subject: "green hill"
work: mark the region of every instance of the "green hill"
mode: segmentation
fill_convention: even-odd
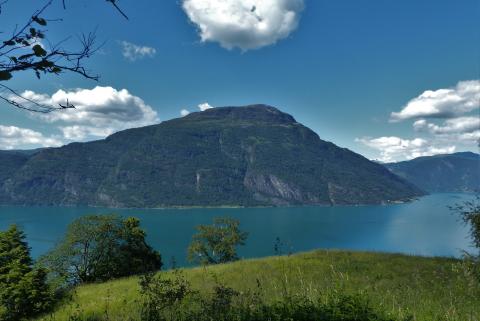
[[[413,183],[420,188],[428,192],[476,192],[480,191],[480,155],[469,152],[459,152],[459,153],[421,157],[408,161],[386,164],[386,167],[399,176]]]
[[[480,295],[479,288],[472,285],[470,277],[462,267],[461,261],[447,258],[431,258],[389,254],[335,251],[316,251],[297,255],[242,261],[230,264],[183,270],[185,277],[201,295],[208,295],[217,282],[221,282],[241,292],[258,291],[260,296],[266,300],[272,302],[285,296],[306,296],[312,299],[325,300],[333,293],[341,293],[360,294],[378,309],[384,311],[396,320],[403,320],[410,315],[414,318],[407,320],[436,321],[463,321],[480,319]],[[88,320],[112,320],[134,320],[138,317],[139,307],[139,291],[138,278],[133,277],[100,284],[91,284],[78,287],[72,294],[72,298],[59,305],[54,313],[38,320],[60,321],[69,320]],[[69,319],[73,315],[85,318]]]
[[[216,108],[161,123],[157,125],[123,131],[112,135],[104,140],[85,143],[73,143],[63,147],[41,150],[29,156],[28,160],[19,162],[17,168],[6,168],[0,175],[0,204],[49,205],[85,205],[117,207],[214,206],[226,205],[251,206],[277,205],[352,204],[381,203],[408,199],[423,194],[419,189],[395,175],[382,166],[348,150],[322,140],[311,130],[295,121],[293,117],[273,107],[261,105]],[[5,155],[0,152],[0,161]]]

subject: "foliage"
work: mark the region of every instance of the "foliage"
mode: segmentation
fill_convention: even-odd
[[[472,245],[480,252],[480,194],[477,194],[473,200],[469,200],[455,206],[450,209],[457,213],[464,222],[466,224],[470,227],[470,233],[472,240]]]
[[[477,194],[475,198],[471,200],[468,200],[451,208],[454,212],[458,214],[463,221],[470,229],[470,234],[472,241],[472,245],[476,248],[476,253],[470,253],[467,251],[464,252],[463,264],[462,265],[467,274],[466,276],[476,281],[477,285],[480,286],[480,194]]]
[[[55,248],[42,258],[41,262],[47,266],[54,276],[63,280],[68,284],[102,281],[125,276],[159,270],[162,265],[160,254],[151,248],[145,241],[146,234],[140,227],[140,223],[138,219],[131,217],[123,219],[115,215],[92,215],[80,217],[70,224],[64,238]]]
[[[25,240],[25,234],[13,224],[9,229],[0,233],[0,321],[13,321],[22,319],[44,311],[50,307],[52,302],[51,294],[46,282],[46,271],[40,268],[33,268],[28,246]]]
[[[313,300],[301,294],[296,296],[286,297],[272,303],[267,302],[259,297],[256,292],[241,292],[217,281],[211,293],[200,295],[198,291],[192,290],[190,285],[185,279],[181,272],[175,271],[171,277],[163,275],[141,277],[140,281],[142,300],[143,304],[139,320],[144,321],[212,321],[263,321],[267,320],[276,321],[292,320],[299,321],[392,321],[396,319],[388,317],[361,295],[348,295],[335,292],[331,293],[326,301]]]
[[[188,259],[192,262],[199,263],[203,265],[224,263],[238,260],[237,247],[245,244],[248,234],[239,229],[240,221],[225,217],[224,217],[222,218],[214,218],[213,225],[201,225],[197,226],[198,233],[192,237],[192,241],[188,249]]]
[[[11,34],[5,38],[0,40],[0,90],[0,99],[18,108],[36,112],[46,113],[56,110],[76,107],[67,101],[59,106],[46,105],[23,96],[3,83],[10,81],[18,72],[27,71],[32,71],[39,80],[42,75],[58,75],[65,72],[76,73],[88,79],[98,80],[98,76],[90,74],[83,64],[85,60],[91,57],[98,49],[95,45],[95,33],[79,36],[80,44],[78,50],[69,50],[64,48],[65,40],[59,42],[55,45],[51,45],[47,35],[48,31],[47,26],[52,20],[45,18],[45,11],[53,4],[54,0],[49,0],[39,9],[32,13],[29,19],[22,25],[12,26],[13,32],[9,34],[0,29],[0,35]],[[118,7],[117,0],[106,0],[122,15],[127,18],[124,12]],[[9,0],[2,0],[0,4],[0,16],[3,12],[3,6],[7,7]],[[61,0],[65,9],[67,0]],[[55,19],[56,23],[63,19]],[[4,91],[8,95],[3,95]]]
[[[178,309],[179,304],[190,294],[192,293],[189,282],[185,278],[177,269],[174,273],[173,277],[168,277],[163,274],[151,275],[153,274],[147,274],[141,277],[139,282],[140,288],[140,292],[142,296],[142,306],[140,314],[142,321],[155,321],[164,320],[164,315],[168,313],[171,317]]]

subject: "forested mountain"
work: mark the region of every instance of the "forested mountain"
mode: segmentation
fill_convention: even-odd
[[[211,109],[146,127],[126,130],[112,135],[105,139],[86,143],[74,143],[58,148],[51,148],[29,153],[0,152],[0,204],[66,205],[86,205],[118,207],[209,206],[231,205],[248,206],[277,205],[338,204],[371,204],[408,199],[423,194],[420,189],[389,171],[383,166],[370,161],[362,156],[320,139],[316,133],[299,123],[291,116],[273,107],[262,105],[253,105],[244,107],[225,107]]]
[[[386,164],[387,167],[394,173],[413,183],[420,188],[429,192],[476,192],[480,191],[480,155],[472,152],[460,152],[458,153],[421,157],[408,161]]]

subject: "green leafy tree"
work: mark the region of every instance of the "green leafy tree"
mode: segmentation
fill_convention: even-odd
[[[470,227],[470,235],[472,239],[472,244],[480,253],[480,193],[473,200],[469,200],[450,208],[455,212],[459,214],[461,219]]]
[[[188,257],[189,261],[202,264],[203,265],[224,263],[238,260],[237,247],[245,244],[248,234],[239,229],[240,221],[225,217],[223,218],[215,218],[212,225],[201,225],[197,226],[198,233],[194,235],[188,250]]]
[[[123,219],[115,215],[91,215],[80,217],[70,224],[62,241],[51,251],[44,256],[41,261],[48,267],[55,279],[59,280],[60,284],[73,284],[108,280],[115,278],[159,270],[162,265],[160,254],[149,246],[145,241],[146,234],[140,227],[140,223],[138,219],[132,217]]]
[[[458,214],[465,224],[469,226],[470,230],[470,234],[472,241],[472,245],[476,248],[476,253],[464,251],[463,264],[467,271],[477,283],[477,285],[480,284],[480,195],[476,195],[475,199],[466,201],[451,208],[455,212]]]
[[[52,302],[52,296],[46,281],[46,273],[44,269],[32,267],[33,263],[30,254],[28,246],[25,240],[25,235],[16,225],[12,225],[8,230],[0,233],[0,321],[10,321],[21,320],[37,313],[43,312],[49,308]]]

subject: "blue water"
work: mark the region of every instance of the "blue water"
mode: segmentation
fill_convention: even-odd
[[[249,232],[248,244],[240,250],[241,257],[257,257],[273,255],[275,241],[278,236],[283,244],[283,252],[297,252],[320,248],[324,248],[394,252],[428,256],[459,256],[462,250],[468,250],[470,243],[468,236],[468,230],[447,207],[473,196],[466,194],[433,194],[410,203],[393,205],[361,206],[266,208],[256,208],[148,209],[115,209],[76,207],[0,207],[0,229],[4,229],[14,223],[20,226],[25,232],[35,258],[49,250],[62,236],[68,224],[77,217],[87,214],[116,213],[125,216],[135,216],[139,218],[148,235],[148,242],[155,248],[160,251],[167,266],[173,255],[178,265],[186,265],[186,250],[197,225],[210,223],[215,216],[230,216],[240,220],[242,229]]]

